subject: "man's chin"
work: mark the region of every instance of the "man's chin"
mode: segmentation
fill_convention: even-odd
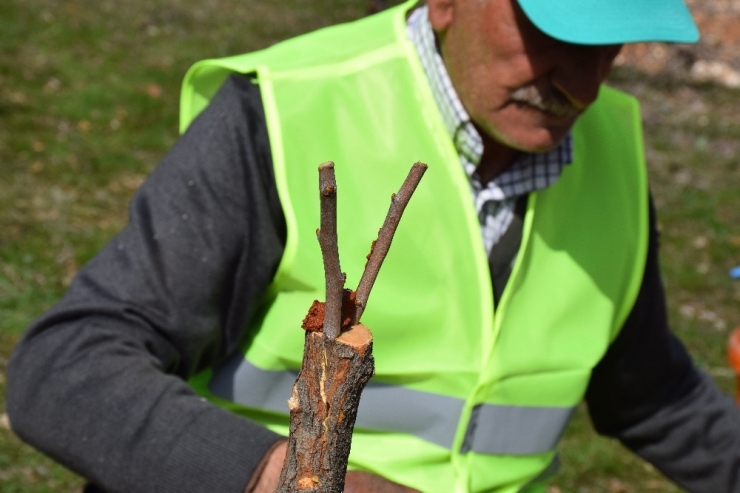
[[[557,147],[569,133],[571,126],[566,127],[568,128],[555,130],[547,128],[541,128],[523,135],[504,135],[495,137],[497,140],[507,146],[522,152],[535,153],[541,153],[548,152]]]
[[[569,133],[577,117],[552,117],[541,115],[541,117],[533,120],[525,119],[518,124],[498,127],[490,126],[487,132],[493,139],[506,146],[523,152],[538,153],[548,152],[558,146]]]

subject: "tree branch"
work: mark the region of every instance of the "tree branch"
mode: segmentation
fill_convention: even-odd
[[[341,493],[343,489],[354,425],[361,393],[367,382],[374,373],[374,360],[372,354],[372,335],[368,329],[358,322],[379,269],[386,255],[403,210],[427,167],[416,162],[398,193],[393,195],[391,207],[368,259],[358,292],[363,294],[360,303],[352,302],[352,292],[343,288],[345,280],[339,265],[336,224],[336,186],[333,163],[327,162],[319,167],[319,182],[321,206],[321,227],[317,232],[324,263],[326,283],[326,303],[314,301],[304,321],[305,334],[303,363],[288,403],[290,414],[290,427],[287,452],[276,493]],[[348,324],[354,318],[355,322],[341,334],[343,293],[347,308],[344,321]],[[323,334],[318,333],[323,324]]]
[[[326,287],[326,296],[323,332],[325,340],[333,340],[339,335],[341,328],[341,316],[342,300],[345,276],[341,271],[339,258],[337,232],[337,189],[334,170],[334,163],[330,161],[319,165],[320,217],[320,228],[316,231],[322,254],[324,266]]]
[[[427,168],[426,164],[417,161],[412,167],[406,179],[397,194],[393,194],[391,198],[391,204],[383,225],[380,230],[377,239],[373,242],[363,274],[356,291],[356,310],[352,321],[352,325],[358,324],[367,304],[370,292],[389,249],[394,235],[405,208]]]

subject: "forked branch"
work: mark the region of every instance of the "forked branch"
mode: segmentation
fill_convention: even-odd
[[[387,252],[404,208],[426,169],[426,165],[416,162],[398,193],[392,196],[392,204],[370,255],[357,291],[359,303],[352,303],[352,292],[347,292],[346,309],[343,321],[342,310],[345,277],[339,266],[336,212],[336,185],[333,162],[326,162],[319,167],[320,180],[321,224],[317,233],[324,263],[326,284],[326,303],[315,301],[302,325],[306,329],[303,364],[288,404],[290,415],[290,427],[287,452],[276,493],[339,493],[343,491],[353,429],[362,390],[374,373],[374,361],[372,353],[372,335],[368,328],[358,323],[373,284]],[[342,322],[351,325],[340,334]],[[323,334],[317,333],[323,328]]]

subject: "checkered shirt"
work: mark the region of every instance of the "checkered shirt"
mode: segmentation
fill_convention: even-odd
[[[509,168],[485,185],[481,183],[476,171],[483,153],[483,142],[461,102],[453,86],[441,56],[437,50],[433,30],[428,18],[428,9],[425,5],[413,11],[407,22],[407,33],[418,54],[446,128],[453,140],[470,183],[473,198],[480,221],[484,245],[488,254],[509,226],[513,217],[516,200],[519,196],[548,187],[558,179],[564,166],[572,161],[572,140],[570,134],[554,149],[545,153],[521,153]]]

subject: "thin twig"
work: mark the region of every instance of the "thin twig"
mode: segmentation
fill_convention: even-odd
[[[342,297],[345,277],[341,271],[339,259],[337,232],[337,189],[334,171],[334,163],[330,161],[319,165],[320,217],[320,229],[316,231],[323,258],[326,286],[326,295],[323,334],[326,340],[333,340],[339,335],[341,326],[341,317]]]
[[[352,323],[354,325],[358,324],[367,304],[368,297],[389,249],[394,235],[405,208],[427,168],[426,164],[417,161],[412,167],[406,179],[397,194],[393,194],[391,198],[391,204],[383,225],[380,230],[376,241],[374,241],[363,274],[356,291],[356,307]]]

